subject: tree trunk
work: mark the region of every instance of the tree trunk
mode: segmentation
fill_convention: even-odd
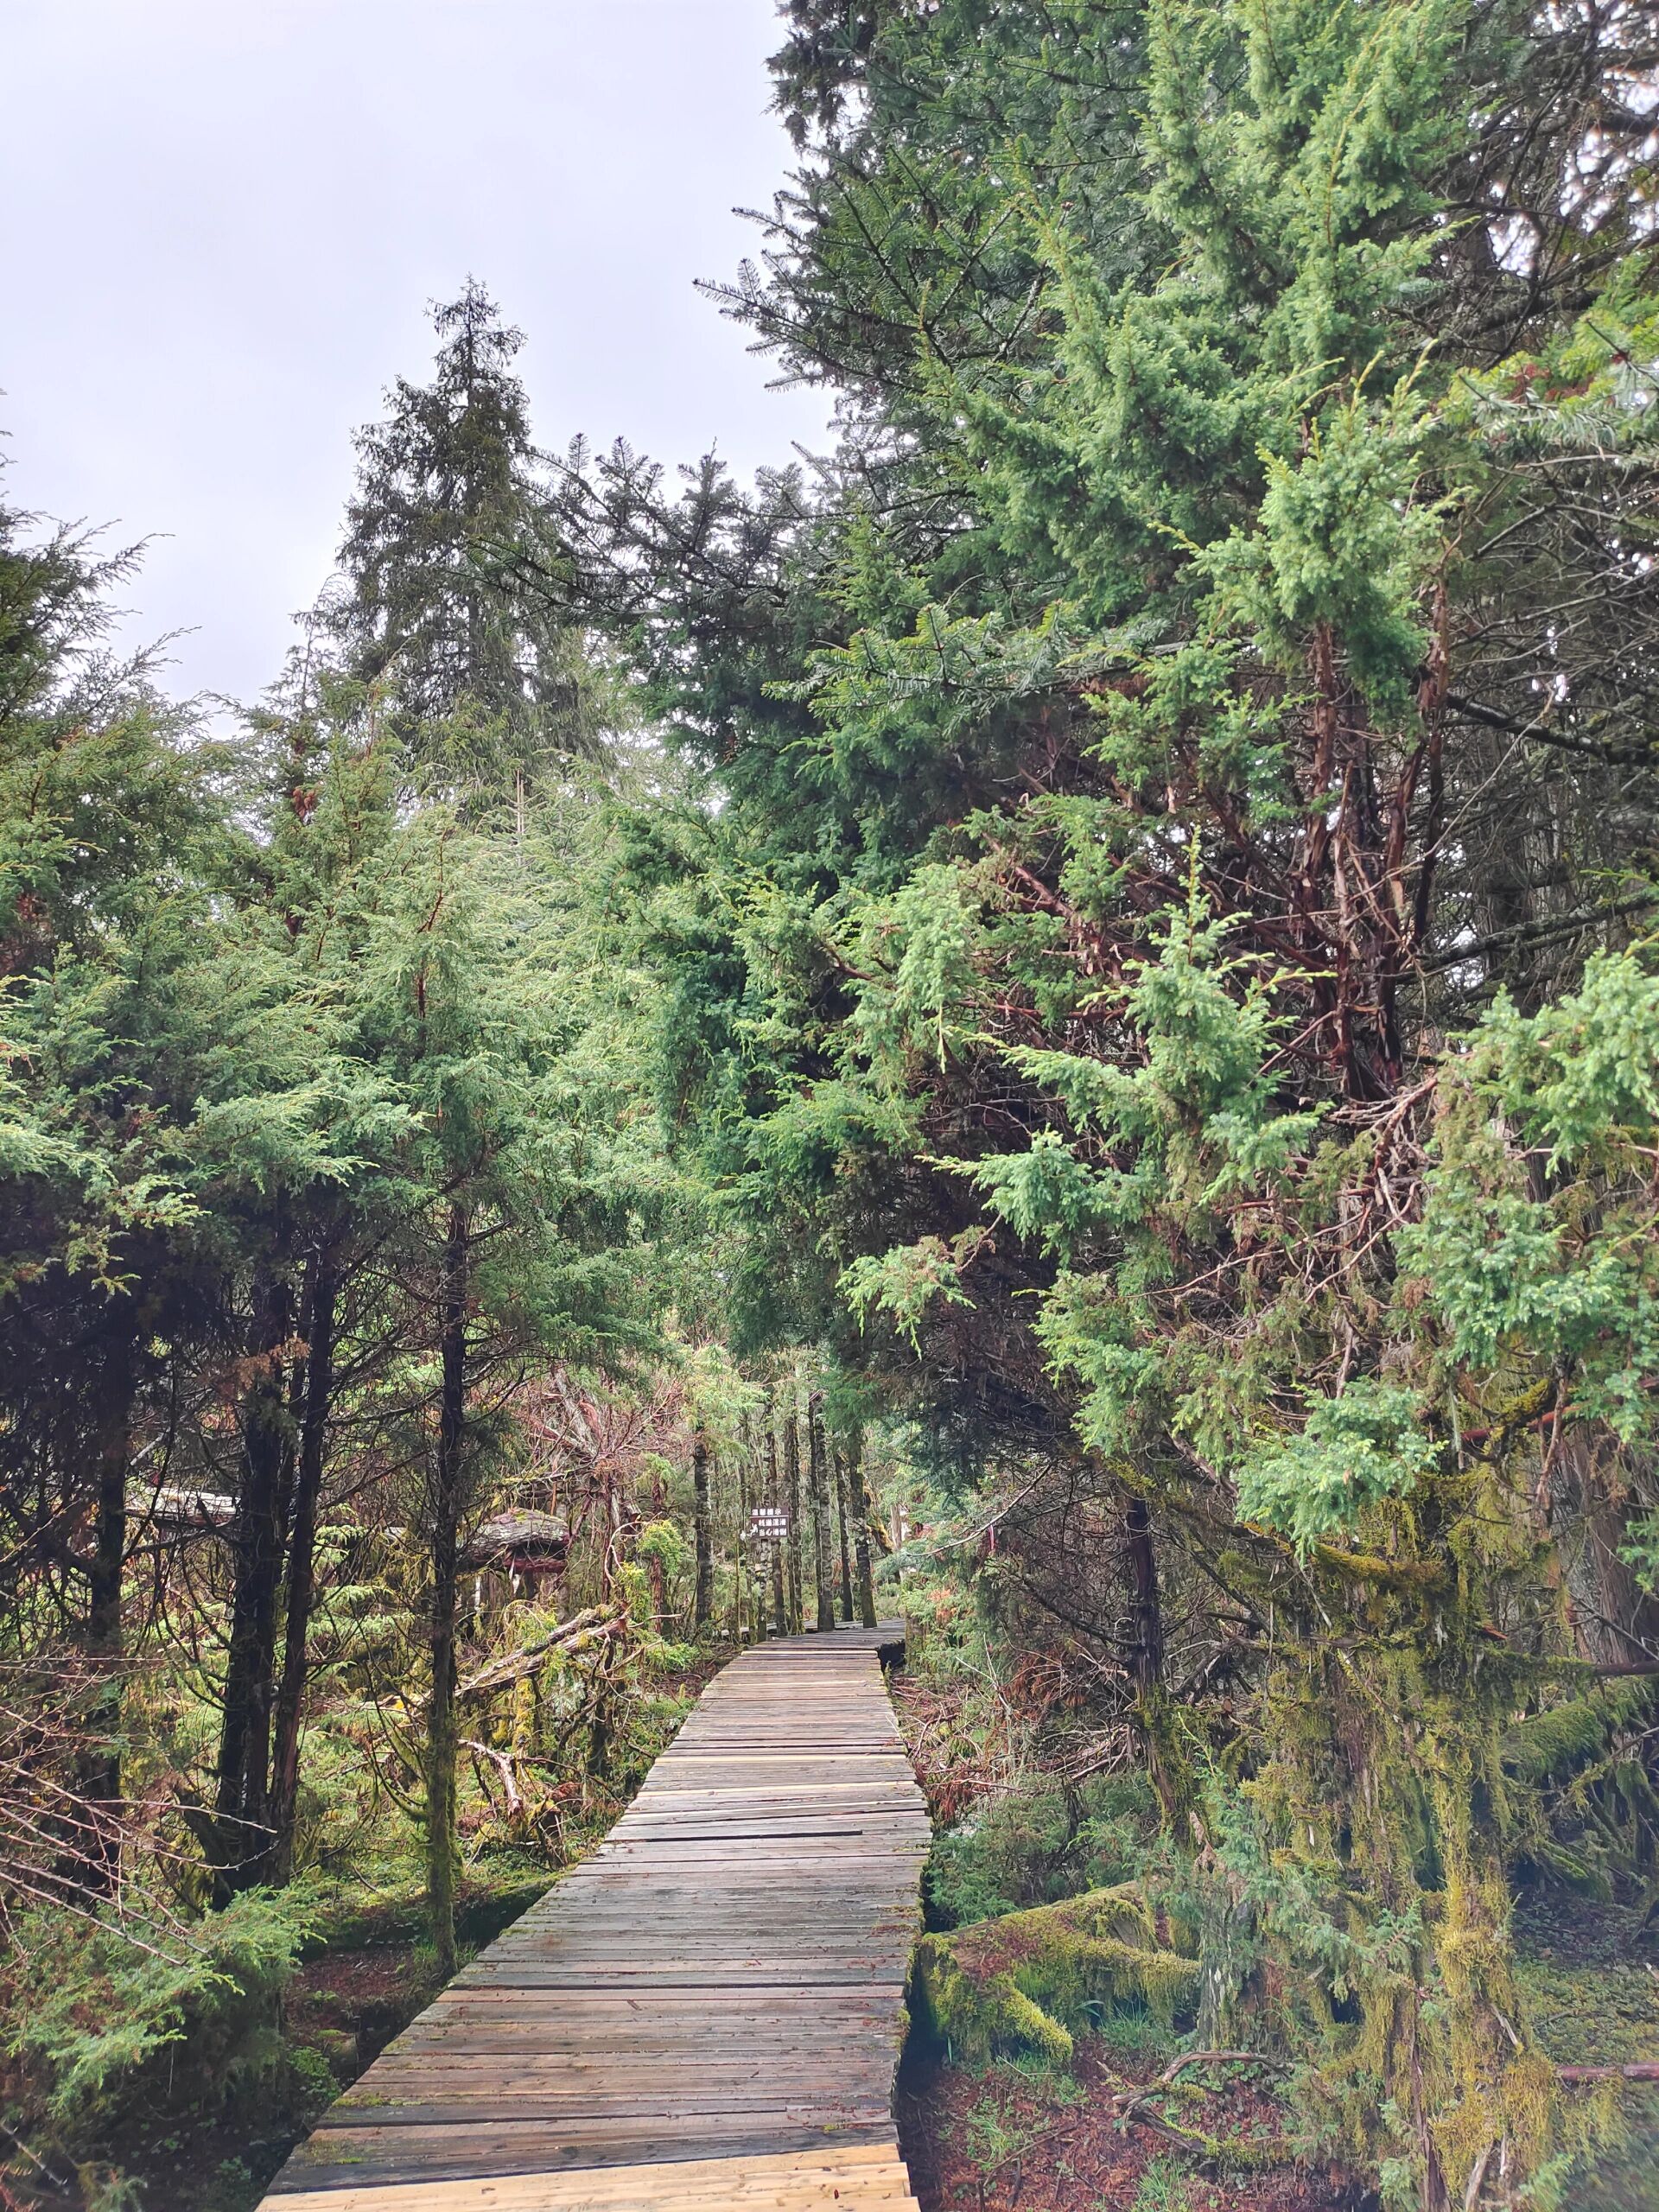
[[[1554,1473],[1545,1502],[1568,1598],[1575,1637],[1581,1655],[1602,1665],[1639,1663],[1659,1656],[1659,1599],[1648,1593],[1622,1555],[1637,1506],[1617,1497],[1586,1437],[1572,1431],[1554,1440]]]
[[[654,1630],[661,1635],[666,1611],[666,1591],[664,1572],[661,1558],[654,1551],[646,1561]],[[652,1482],[652,1518],[660,1522],[667,1516],[667,1503],[659,1461],[654,1461]],[[607,1595],[610,1594],[611,1577],[607,1570],[606,1577]],[[610,1531],[607,1525],[607,1560],[610,1554]]]
[[[749,1640],[748,1632],[747,1543],[747,1525],[749,1509],[748,1489],[753,1443],[747,1412],[741,1416],[739,1448],[736,1463],[736,1479],[733,1631],[734,1642],[741,1646]]]
[[[263,1878],[271,1846],[269,1784],[279,1587],[283,1561],[287,1494],[292,1472],[293,1429],[282,1353],[293,1332],[293,1291],[285,1275],[264,1264],[256,1275],[249,1347],[254,1375],[241,1404],[243,1473],[232,1541],[233,1590],[210,1856],[216,1869],[215,1893],[219,1903]]]
[[[694,1504],[695,1583],[693,1622],[694,1634],[702,1635],[709,1625],[713,1605],[713,1568],[710,1511],[709,1457],[705,1437],[700,1428],[694,1437],[692,1457]]]
[[[429,1929],[440,1972],[447,1981],[456,1970],[454,1916],[457,1734],[455,1713],[457,1550],[463,1483],[469,1240],[468,1216],[458,1206],[448,1214],[442,1262],[441,1324],[442,1374],[439,1428],[434,1471],[430,1539],[432,1583],[429,1639],[430,1680],[427,1730],[425,1842]]]
[[[305,1293],[304,1331],[308,1346],[296,1477],[289,1548],[283,1666],[276,1694],[270,1816],[273,1836],[269,1878],[281,1885],[292,1875],[299,1774],[301,1720],[307,1677],[307,1642],[315,1591],[315,1539],[333,1382],[334,1336],[339,1285],[330,1256],[319,1248],[312,1253]]]
[[[798,1634],[804,1628],[804,1559],[798,1415],[791,1389],[789,1395],[783,1430],[785,1497],[785,1509],[787,1517],[786,1548],[787,1598],[790,1632]]]
[[[848,1474],[846,1455],[840,1444],[832,1439],[829,1445],[835,1480],[835,1498],[838,1530],[841,1577],[840,1586],[842,1620],[850,1625],[854,1617],[853,1584],[849,1539]]]
[[[1133,1676],[1141,1694],[1158,1687],[1163,1670],[1163,1636],[1160,1601],[1148,1505],[1142,1497],[1131,1497],[1127,1506],[1125,1526],[1132,1589]]]
[[[96,1434],[96,1486],[92,1548],[87,1565],[87,1606],[84,1648],[92,1675],[80,1719],[86,1737],[75,1763],[79,1807],[68,1823],[73,1839],[58,1871],[67,1884],[89,1896],[108,1896],[118,1886],[120,1870],[119,1818],[123,1784],[120,1738],[124,1643],[123,1601],[132,1419],[136,1384],[132,1341],[123,1333],[102,1376],[104,1406]]]
[[[874,1628],[877,1623],[873,1580],[872,1544],[869,1517],[869,1496],[865,1472],[861,1440],[849,1472],[854,1493],[855,1546],[857,1578],[859,1618],[865,1628]]]
[[[775,1536],[771,1546],[772,1604],[774,1633],[781,1638],[787,1631],[786,1604],[785,1583],[785,1541]],[[783,1508],[775,1429],[768,1423],[766,1440],[767,1461],[767,1502],[773,1509],[781,1513]]]
[[[821,1414],[822,1393],[816,1391],[809,1393],[807,1409],[809,1459],[808,1470],[814,1535],[814,1558],[817,1601],[816,1626],[820,1632],[833,1632],[836,1624],[833,1591],[834,1573],[829,1488]]]

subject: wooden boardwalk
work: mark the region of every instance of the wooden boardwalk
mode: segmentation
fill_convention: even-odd
[[[265,2212],[775,2212],[913,2206],[892,2118],[892,2092],[929,1823],[885,1693],[877,1652],[900,1632],[892,1628],[784,1639],[750,1649],[717,1675],[607,1840],[468,1967],[335,2104],[276,2178]]]

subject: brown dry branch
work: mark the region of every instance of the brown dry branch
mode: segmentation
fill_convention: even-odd
[[[467,1700],[489,1694],[519,1681],[554,1655],[574,1656],[612,1637],[624,1627],[627,1617],[623,1610],[592,1606],[518,1650],[491,1661],[457,1687],[457,1700]]]

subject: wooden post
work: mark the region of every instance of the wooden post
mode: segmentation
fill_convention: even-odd
[[[810,1492],[813,1522],[816,1591],[816,1626],[820,1632],[833,1632],[836,1624],[833,1592],[834,1573],[828,1472],[826,1468],[822,1416],[822,1392],[810,1391],[807,1402]]]

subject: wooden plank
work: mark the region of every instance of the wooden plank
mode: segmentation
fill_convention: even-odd
[[[308,2192],[285,2199],[285,2212],[706,2212],[727,2206],[747,2212],[813,2212],[820,2206],[915,2208],[902,2164],[886,2146],[851,2145],[814,2153],[659,2163],[556,2176],[502,2177],[410,2185],[355,2185],[325,2192]]]

